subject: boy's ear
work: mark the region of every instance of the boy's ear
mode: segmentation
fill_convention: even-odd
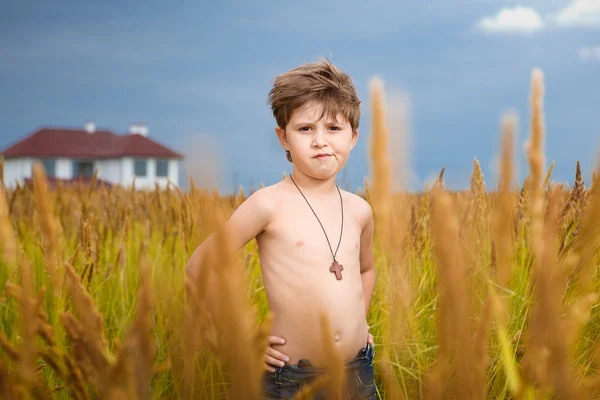
[[[287,151],[289,151],[289,147],[287,141],[285,130],[278,126],[275,129],[277,135],[281,145]]]
[[[353,132],[352,136],[351,147],[352,150],[356,144],[357,141],[359,136],[359,130],[357,129]]]

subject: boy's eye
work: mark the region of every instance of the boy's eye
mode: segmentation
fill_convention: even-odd
[[[302,127],[298,130],[303,131],[307,131],[311,128],[309,127]]]
[[[333,126],[329,128],[331,129],[329,130],[339,130],[341,129],[337,126]]]

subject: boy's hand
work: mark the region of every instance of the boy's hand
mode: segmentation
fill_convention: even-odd
[[[271,346],[275,344],[285,344],[285,339],[279,337],[273,336],[269,336],[268,339],[269,345],[266,349],[264,357],[265,363],[265,369],[271,373],[275,371],[275,367],[283,367],[285,362],[289,362],[289,358],[285,355],[278,351],[273,349]]]
[[[265,363],[265,369],[272,373],[275,371],[275,367],[282,367],[290,360],[287,356],[271,347],[274,344],[285,344],[285,339],[279,337],[273,336],[269,336],[268,339],[269,345],[266,349],[264,357]],[[368,343],[374,346],[374,341],[373,337],[370,332],[368,338]]]

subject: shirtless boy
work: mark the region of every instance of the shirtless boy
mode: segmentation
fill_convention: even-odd
[[[289,177],[278,183],[257,191],[238,207],[227,223],[233,233],[235,248],[241,248],[253,238],[257,240],[265,290],[273,318],[269,343],[265,353],[264,396],[269,399],[290,399],[328,367],[322,349],[320,311],[325,311],[333,333],[332,341],[344,357],[346,364],[346,385],[342,394],[349,399],[375,399],[376,393],[373,376],[373,342],[366,319],[376,279],[372,248],[373,224],[372,210],[367,202],[354,194],[338,189],[336,176],[344,167],[357,140],[360,115],[360,100],[350,77],[326,60],[301,66],[277,77],[268,98],[278,127],[274,130],[293,167]],[[196,249],[187,266],[187,273],[194,273],[198,267],[208,239]]]

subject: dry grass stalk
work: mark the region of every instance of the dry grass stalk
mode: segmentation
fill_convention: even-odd
[[[542,189],[543,191],[547,190],[549,194],[550,190],[549,184],[551,175],[552,174],[555,163],[553,160],[548,170],[542,185]]]
[[[346,374],[345,367],[342,355],[335,349],[332,339],[333,335],[330,324],[325,312],[321,310],[320,315],[320,323],[321,341],[327,365],[328,366],[325,372],[303,387],[302,391],[293,399],[298,400],[308,400],[318,396],[333,400],[341,400],[346,378]]]
[[[581,226],[581,213],[590,197],[591,191],[585,191],[585,184],[582,175],[579,161],[577,161],[575,181],[568,200],[562,210],[561,215],[562,228],[560,235],[560,255],[565,254],[575,246],[577,245],[577,241]]]
[[[580,230],[578,247],[581,251],[579,261],[577,265],[576,270],[579,275],[579,281],[582,286],[583,294],[593,292],[592,284],[593,280],[594,255],[597,250],[597,239],[600,234],[600,224],[597,223],[600,221],[600,190],[592,190],[590,197],[582,216],[581,230]],[[595,186],[598,186],[597,181]]]
[[[45,267],[55,291],[59,289],[63,285],[60,281],[58,268],[59,258],[59,246],[55,219],[52,210],[47,186],[45,173],[42,165],[38,162],[33,166],[34,184],[34,192],[41,221],[43,237],[45,245],[46,261]]]
[[[7,400],[15,400],[20,399],[23,397],[18,394],[17,390],[17,385],[13,378],[9,373],[8,369],[0,361],[0,398]],[[2,336],[0,332],[0,337]]]
[[[384,384],[385,398],[387,400],[404,400],[404,397],[399,391],[396,384],[395,379],[393,368],[390,361],[389,355],[387,350],[384,350],[381,361],[378,365],[379,369],[380,369]]]
[[[516,134],[517,119],[515,115],[509,114],[502,117],[502,132],[500,166],[500,177],[496,207],[494,214],[493,226],[494,240],[497,270],[496,271],[496,281],[501,286],[506,286],[512,273],[510,260],[511,242],[511,219],[514,212],[514,203],[511,188],[514,173],[513,166],[513,141]]]
[[[405,193],[399,193],[396,197],[392,193],[392,163],[390,157],[389,144],[390,140],[386,120],[383,82],[377,78],[371,82],[372,114],[372,125],[370,149],[370,157],[372,176],[372,187],[365,179],[365,189],[367,200],[372,206],[375,225],[375,237],[381,249],[384,260],[383,267],[377,270],[378,280],[388,281],[383,296],[388,307],[387,312],[380,316],[380,323],[383,327],[380,341],[385,344],[381,347],[391,347],[388,351],[397,361],[405,345],[411,329],[409,316],[411,292],[408,279],[408,270],[404,261],[404,250],[408,245],[407,229],[409,216],[405,209],[407,203]],[[396,133],[401,141],[405,136],[402,124],[398,124]],[[404,176],[403,171],[395,171],[400,178]],[[403,142],[398,145],[403,146]]]
[[[541,194],[541,174],[544,160],[543,147],[543,119],[542,103],[543,91],[542,72],[536,69],[533,73],[531,103],[532,112],[531,127],[531,136],[527,146],[527,154],[530,168],[531,184],[530,190],[532,247],[534,255],[535,302],[532,311],[530,325],[526,341],[526,354],[524,362],[524,376],[529,386],[540,385],[542,393],[558,389],[553,383],[560,380],[564,386],[565,393],[572,393],[573,388],[565,370],[559,370],[553,367],[566,365],[560,363],[565,361],[562,344],[553,339],[553,335],[559,336],[562,328],[560,320],[560,275],[555,263],[556,251],[555,235],[558,216],[557,208],[558,198],[556,189],[550,199],[546,221],[544,223],[544,206]]]
[[[22,190],[18,184],[17,186],[12,192],[12,194],[9,202],[8,211],[8,215],[11,215],[15,204],[15,202],[18,196],[22,191]]]
[[[479,163],[477,159],[474,159],[473,164],[473,171],[471,177],[471,181],[470,190],[475,199],[480,202],[484,200],[485,194],[485,187],[484,176]],[[483,203],[482,207],[485,207],[485,203]]]
[[[427,399],[471,399],[478,398],[477,393],[480,385],[478,381],[481,375],[475,371],[472,362],[472,340],[469,336],[469,328],[471,324],[469,317],[469,300],[465,277],[465,267],[462,261],[459,242],[459,220],[455,213],[452,200],[449,194],[437,187],[434,192],[434,204],[432,210],[436,257],[437,261],[437,275],[439,291],[438,310],[438,337],[439,349],[436,362],[433,369],[426,380]]]
[[[85,375],[89,375],[94,385],[101,390],[109,389],[110,367],[110,361],[107,342],[104,335],[104,325],[103,318],[97,308],[93,299],[85,289],[79,277],[71,265],[67,264],[66,269],[66,275],[68,287],[81,322],[77,321],[69,312],[61,313],[61,319],[74,349],[75,356]]]
[[[409,223],[410,235],[410,247],[416,249],[419,241],[419,223],[417,219],[415,204],[411,204],[411,210]]]
[[[544,252],[543,229],[543,223],[544,209],[543,200],[541,193],[542,174],[544,161],[544,130],[542,105],[543,99],[543,75],[540,69],[536,69],[533,73],[532,82],[531,105],[532,113],[530,138],[527,143],[527,154],[531,177],[529,198],[530,196],[531,216],[532,248],[534,253],[539,257]]]
[[[477,159],[474,159],[469,192],[465,201],[459,201],[463,207],[460,232],[461,238],[465,239],[465,243],[468,248],[468,254],[470,265],[470,269],[479,270],[484,264],[486,258],[485,251],[481,251],[486,245],[485,241],[488,233],[487,224],[487,208],[485,194],[485,188],[484,177]],[[459,195],[459,199],[462,200],[462,196]]]
[[[531,105],[532,114],[531,121],[531,136],[527,143],[527,154],[529,163],[531,178],[532,199],[538,198],[541,188],[541,177],[543,169],[544,159],[544,133],[543,110],[543,74],[541,70],[537,69],[533,71],[532,82]]]
[[[385,121],[385,117],[383,87],[383,82],[378,79],[374,79],[371,83],[372,111],[372,127],[370,148],[372,177],[372,185],[369,191],[378,233],[383,248],[386,252],[390,250],[391,246],[390,240],[392,236],[389,220],[383,218],[391,216],[391,163],[388,153],[388,133]]]
[[[333,333],[329,321],[325,312],[321,310],[320,315],[320,323],[321,341],[325,358],[327,361],[327,371],[316,379],[310,384],[305,387],[299,397],[301,399],[312,399],[314,394],[324,390],[326,392],[325,397],[332,400],[341,400],[346,378],[346,374],[344,362],[342,355],[335,349],[333,341]]]
[[[17,348],[10,343],[10,342],[2,332],[0,332],[0,348],[12,362],[20,362],[20,357],[21,359],[20,353]]]
[[[523,364],[523,373],[526,381],[531,387],[537,386],[541,396],[548,395],[552,393],[559,399],[576,399],[576,386],[572,371],[571,360],[569,356],[565,322],[562,318],[561,294],[566,270],[557,260],[558,253],[556,237],[561,203],[561,197],[559,191],[555,190],[550,197],[548,214],[542,230],[543,237],[533,239],[545,243],[541,253],[536,253],[535,266],[534,270],[536,282],[535,293],[535,301],[531,312],[530,325],[526,337],[526,352]]]
[[[434,182],[434,187],[443,188],[444,188],[444,181],[445,167],[442,167],[442,168],[435,183]]]
[[[137,298],[136,316],[132,328],[127,337],[127,343],[130,347],[134,362],[134,378],[138,400],[151,400],[150,385],[150,380],[152,376],[153,361],[155,357],[157,348],[152,339],[152,317],[154,305],[153,296],[150,265],[148,260],[144,258],[141,265],[140,274],[141,286]]]
[[[506,287],[512,274],[511,259],[512,240],[511,221],[514,211],[514,200],[511,185],[513,178],[513,140],[516,135],[517,117],[512,114],[507,114],[502,117],[501,132],[500,178],[498,188],[498,193],[494,209],[492,222],[493,252],[495,264],[495,280],[497,285],[502,288]],[[521,389],[521,384],[513,357],[514,353],[511,348],[507,332],[508,311],[505,302],[496,293],[494,285],[490,282],[488,288],[489,301],[496,324],[496,332],[500,348],[500,361],[507,377],[508,388],[515,396]]]
[[[530,216],[530,186],[531,186],[530,182],[531,180],[529,174],[525,179],[519,193],[517,209],[517,223],[519,222],[528,223]]]
[[[205,304],[205,299],[210,271],[209,264],[212,260],[206,260],[199,269],[195,280],[188,278],[185,283],[187,302],[184,319],[184,345],[183,364],[184,398],[192,398],[196,388],[196,358],[198,353],[202,347],[207,347],[214,354],[219,354],[216,328],[212,320],[212,316],[209,312]]]
[[[2,244],[2,255],[6,263],[10,267],[16,266],[16,251],[17,247],[9,212],[9,208],[6,200],[6,192],[3,185],[0,185],[0,241]]]
[[[585,193],[585,184],[582,175],[579,161],[577,161],[576,168],[576,174],[573,188],[570,195],[569,199],[563,209],[561,213],[561,218],[563,219],[567,218],[567,215],[570,214],[567,220],[578,220],[580,215],[581,210],[581,206]]]
[[[255,312],[250,306],[244,289],[243,272],[240,265],[235,261],[235,251],[231,246],[230,233],[226,230],[224,214],[219,210],[217,214],[217,227],[214,238],[214,245],[211,249],[208,266],[210,271],[206,273],[213,275],[215,285],[210,293],[217,293],[219,298],[210,300],[215,301],[214,306],[206,307],[215,313],[211,316],[215,324],[218,341],[218,355],[224,363],[225,368],[230,379],[230,385],[228,391],[229,398],[243,398],[252,400],[261,398],[260,380],[262,376],[264,348],[267,344],[267,336],[264,329],[256,329],[255,324]]]
[[[19,374],[29,385],[36,381],[35,375],[34,356],[35,358],[34,339],[37,319],[35,314],[34,305],[35,300],[34,295],[34,278],[31,264],[27,259],[23,259],[21,266],[21,291],[20,296],[21,320],[22,328],[21,332],[22,342],[20,348]]]
[[[344,361],[342,355],[335,349],[333,341],[333,333],[329,321],[325,312],[321,312],[320,318],[321,330],[321,340],[325,357],[327,360],[328,368],[328,372],[327,374],[330,386],[329,397],[332,400],[342,400],[342,392],[345,381]]]

